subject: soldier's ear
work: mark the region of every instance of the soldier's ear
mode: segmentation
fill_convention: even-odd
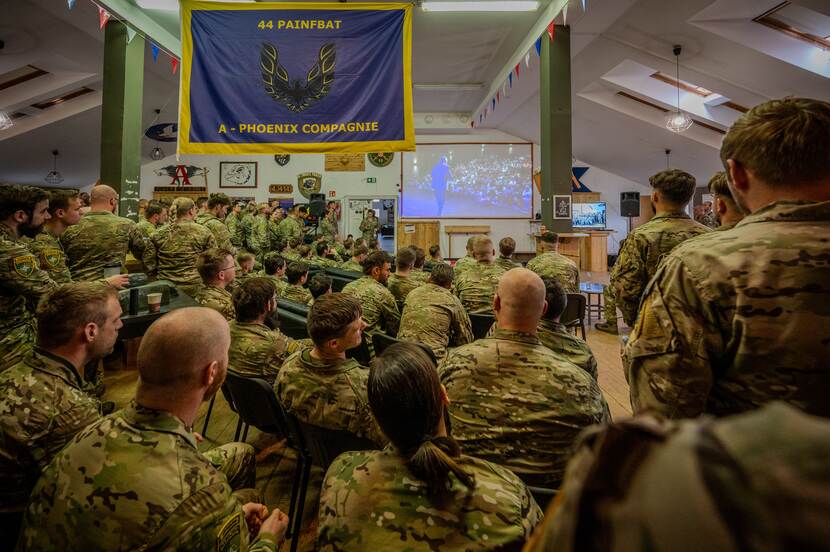
[[[85,339],[87,343],[92,343],[98,335],[98,325],[92,322],[88,322],[84,327],[83,331]]]
[[[732,159],[727,159],[728,182],[736,189],[743,192],[748,188],[749,180],[745,167],[738,162]]]
[[[543,308],[541,316],[544,317],[548,310],[548,308],[549,306],[547,301],[545,300],[543,304]]]

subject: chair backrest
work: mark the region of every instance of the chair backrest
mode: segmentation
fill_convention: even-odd
[[[307,317],[309,310],[308,305],[285,299],[280,297],[278,300],[278,307],[282,309],[298,314],[302,316]]]
[[[321,467],[326,470],[336,457],[345,452],[365,450],[377,450],[378,446],[369,439],[363,438],[344,430],[333,430],[314,425],[301,421],[290,412],[286,412],[286,416],[293,440],[298,444],[302,454],[311,459],[312,463]]]
[[[307,317],[278,307],[279,328],[282,333],[295,339],[301,339],[309,337],[307,327]]]
[[[364,331],[362,337],[361,343],[358,347],[351,349],[346,352],[347,357],[355,360],[363,366],[368,366],[371,361],[371,355],[369,347],[369,340],[373,338],[370,334]]]
[[[559,490],[548,488],[532,486],[528,486],[528,488],[537,503],[543,512],[546,511],[548,505],[556,496]]]
[[[360,272],[345,270],[341,269],[332,267],[327,267],[325,270],[328,275],[334,277],[338,277],[350,280],[355,280],[360,278],[364,275]]]
[[[238,414],[245,423],[264,432],[277,434],[288,435],[288,429],[281,407],[278,402],[273,388],[263,379],[242,376],[228,372],[225,383],[228,387]]]
[[[228,386],[227,381],[221,386],[222,393],[232,412],[237,413],[237,409],[232,395]]]
[[[332,292],[341,292],[345,286],[355,279],[340,277],[342,276],[331,275],[332,283]]]
[[[380,355],[386,348],[401,341],[393,337],[389,336],[381,332],[377,332],[372,335],[372,340],[374,351],[376,356]]]
[[[480,339],[485,337],[494,323],[495,323],[495,316],[490,314],[469,314],[472,326],[472,331],[475,338]]]
[[[567,305],[564,312],[560,317],[560,322],[566,326],[571,326],[578,325],[584,320],[586,313],[586,307],[587,303],[584,295],[577,293],[567,293]]]

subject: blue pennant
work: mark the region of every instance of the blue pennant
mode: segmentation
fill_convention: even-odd
[[[535,44],[535,48],[537,52],[537,55],[541,56],[541,45],[542,45],[541,41],[541,37],[539,38],[538,38]]]
[[[513,78],[512,75],[512,71],[509,75],[508,79],[510,88],[512,88],[512,82]]]
[[[157,62],[158,57],[160,49],[159,48],[155,43],[151,43],[151,47],[152,55],[154,62]]]
[[[572,182],[572,192],[590,192],[591,190],[581,181],[581,177],[588,171],[589,167],[572,167],[572,173],[573,177]]]

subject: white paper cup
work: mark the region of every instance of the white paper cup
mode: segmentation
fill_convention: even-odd
[[[162,293],[148,293],[147,296],[148,310],[152,313],[159,312],[161,305],[162,297]]]

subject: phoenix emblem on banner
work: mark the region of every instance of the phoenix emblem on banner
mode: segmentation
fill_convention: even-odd
[[[335,45],[331,43],[323,45],[319,52],[318,59],[308,72],[304,83],[301,79],[291,79],[285,67],[281,64],[279,51],[271,44],[263,42],[260,54],[260,63],[261,73],[267,94],[290,110],[298,113],[303,111],[327,95],[335,78]]]

